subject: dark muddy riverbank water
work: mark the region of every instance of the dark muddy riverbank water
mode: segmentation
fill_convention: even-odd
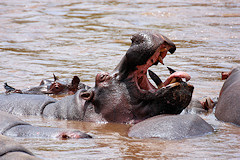
[[[0,83],[8,82],[8,84],[20,89],[38,85],[42,79],[51,78],[53,73],[62,78],[70,78],[77,74],[81,81],[93,87],[96,74],[102,71],[111,72],[118,63],[130,45],[130,36],[135,32],[144,30],[151,31],[156,31],[163,34],[173,41],[177,47],[175,54],[167,56],[164,60],[165,66],[155,66],[150,68],[164,80],[169,75],[166,66],[171,66],[174,70],[187,72],[193,77],[189,82],[195,86],[194,97],[200,98],[204,96],[217,97],[223,82],[220,78],[221,71],[228,71],[233,67],[238,65],[240,61],[240,1],[234,0],[230,1],[222,0],[192,0],[188,1],[180,0],[160,1],[154,0],[136,1],[80,0],[44,0],[38,1],[24,0],[20,1],[6,0],[0,2]],[[80,129],[93,135],[94,139],[90,140],[69,140],[65,141],[59,140],[29,139],[15,138],[41,158],[50,159],[128,159],[138,158],[155,159],[232,159],[240,157],[240,128],[238,127],[216,121],[213,115],[201,116],[217,130],[214,134],[202,137],[177,141],[166,141],[154,139],[142,140],[127,137],[127,130],[129,126],[117,124],[97,124],[69,121],[58,121],[33,117],[21,117],[22,119],[37,125]],[[2,86],[0,92],[4,91]]]

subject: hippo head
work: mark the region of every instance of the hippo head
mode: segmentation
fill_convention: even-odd
[[[54,81],[49,85],[48,90],[46,93],[51,94],[56,94],[54,95],[60,94],[64,94],[69,93],[67,94],[72,94],[76,93],[77,89],[78,91],[78,86],[80,82],[80,80],[78,76],[74,76],[71,82],[71,83],[68,81],[60,81],[54,74]]]
[[[100,73],[96,75],[95,87],[83,93],[82,94],[82,98],[86,100],[89,105],[89,103],[94,104],[95,112],[101,114],[108,122],[130,123],[134,123],[159,114],[179,114],[190,102],[193,90],[193,86],[189,85],[185,82],[181,81],[181,78],[191,79],[186,73],[180,72],[173,73],[158,89],[151,84],[147,77],[147,72],[148,68],[159,63],[159,62],[163,64],[163,60],[168,51],[173,54],[176,49],[175,44],[166,37],[160,34],[145,32],[141,32],[133,35],[131,39],[132,43],[130,47],[125,55],[112,73]],[[174,78],[179,80],[174,83],[170,83]]]
[[[54,95],[67,94],[71,94],[69,95],[76,93],[79,88],[78,87],[79,83],[80,85],[80,80],[78,76],[75,76],[71,79],[67,79],[62,81],[57,77],[53,74],[54,80],[45,79],[41,81],[40,85],[35,87],[31,87],[30,89],[22,91],[24,92],[22,93],[29,94],[50,94]]]

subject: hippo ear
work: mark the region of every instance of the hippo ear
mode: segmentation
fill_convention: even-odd
[[[59,80],[57,76],[56,77],[54,73],[53,72],[54,81],[55,81]]]
[[[94,92],[92,91],[85,91],[80,93],[80,97],[85,100],[88,101],[92,100],[93,96],[94,96]]]
[[[71,83],[72,83],[72,86],[78,86],[80,82],[80,80],[78,76],[74,76]]]

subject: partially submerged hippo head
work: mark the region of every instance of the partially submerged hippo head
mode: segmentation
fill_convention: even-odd
[[[51,82],[46,84],[47,86],[47,91],[46,89],[45,94],[56,94],[54,95],[61,94],[67,94],[65,93],[71,94],[75,94],[77,92],[79,83],[80,83],[80,80],[78,76],[74,76],[72,80],[70,81],[72,82],[65,80],[67,81],[60,81],[54,74],[54,81],[49,81]],[[39,86],[44,85],[44,81],[43,80]]]
[[[111,74],[107,73],[100,73],[96,75],[95,87],[81,94],[83,99],[87,100],[87,104],[93,104],[96,112],[102,115],[108,122],[130,123],[134,123],[159,114],[179,114],[190,102],[193,90],[193,86],[189,85],[185,82],[179,81],[172,83],[171,82],[174,78],[178,80],[182,78],[190,79],[190,76],[184,72],[176,72],[170,75],[170,77],[161,85],[161,88],[154,87],[147,78],[147,69],[153,65],[157,65],[159,62],[163,64],[163,58],[166,56],[167,52],[174,53],[176,49],[174,43],[164,36],[160,34],[146,32],[142,32],[133,35],[131,39],[132,43],[124,57]]]
[[[40,85],[35,87],[31,87],[27,89],[19,90],[21,89],[16,89],[10,86],[6,83],[4,83],[4,88],[6,89],[6,93],[13,93],[30,94],[48,94],[55,95],[66,94],[70,94],[70,95],[74,94],[80,89],[86,89],[91,88],[80,82],[80,80],[78,76],[74,76],[72,79],[58,80],[60,79],[53,74],[53,80],[45,79],[43,79],[40,83]]]

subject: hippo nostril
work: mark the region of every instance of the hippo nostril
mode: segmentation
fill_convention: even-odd
[[[106,76],[105,75],[101,75],[100,80],[102,83],[104,81]]]
[[[88,101],[92,99],[94,94],[93,91],[85,91],[87,92],[82,92],[80,93],[80,97],[85,100]]]

